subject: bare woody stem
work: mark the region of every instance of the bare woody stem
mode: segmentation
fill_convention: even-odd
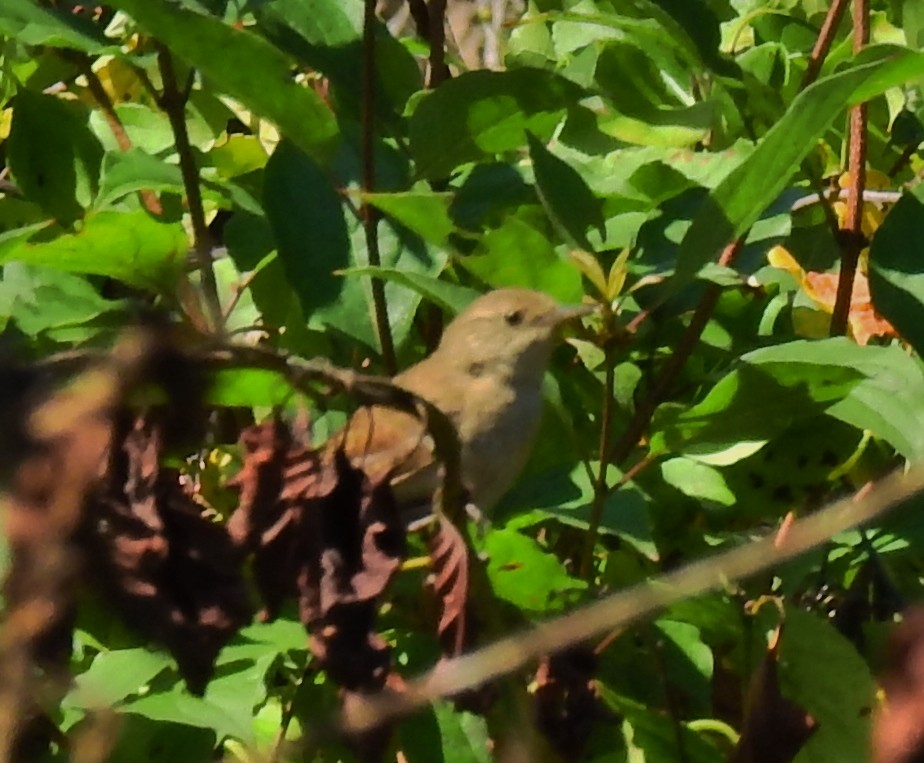
[[[847,6],[849,0],[834,0],[829,8],[818,37],[811,53],[807,67],[801,83],[801,89],[803,90],[815,81],[831,47],[838,28]]]
[[[854,282],[860,253],[866,242],[862,229],[863,202],[866,176],[865,168],[867,148],[866,130],[867,120],[867,104],[863,103],[853,107],[850,112],[849,127],[848,175],[850,180],[845,229],[841,237],[842,254],[836,299],[831,321],[830,334],[835,335],[846,334]],[[869,0],[853,0],[853,50],[856,55],[868,43],[870,34],[869,17]]]
[[[375,162],[375,97],[376,81],[375,50],[376,0],[365,0],[363,35],[363,87],[362,110],[362,181],[364,193],[373,193],[376,185]],[[389,322],[383,281],[372,276],[371,284],[374,319],[381,350],[383,366],[391,376],[397,372],[397,361]],[[368,256],[369,266],[379,267],[381,263],[378,234],[379,214],[365,199],[360,210]]]
[[[212,261],[213,242],[206,223],[198,173],[185,119],[185,108],[189,93],[187,88],[182,93],[178,88],[175,69],[170,51],[162,44],[156,41],[158,67],[162,78],[163,87],[159,102],[171,125],[177,152],[193,230],[194,248],[204,296],[213,329],[217,332],[223,331],[223,318]]]
[[[696,346],[715,309],[722,289],[718,285],[710,284],[696,308],[687,328],[652,390],[638,405],[635,414],[621,437],[612,448],[609,454],[610,463],[621,465],[629,456],[640,440],[648,426],[657,406],[667,398],[679,375]],[[724,248],[718,261],[719,265],[728,266],[732,264],[743,246],[744,235]]]

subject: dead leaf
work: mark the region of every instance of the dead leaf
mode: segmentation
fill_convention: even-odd
[[[114,607],[129,626],[170,649],[191,692],[202,694],[213,672],[215,658],[222,647],[251,617],[250,605],[240,568],[240,556],[225,529],[202,516],[201,509],[183,490],[177,472],[160,466],[161,437],[157,426],[148,418],[135,418],[118,447],[114,451],[105,487],[94,504],[81,537],[87,552],[87,566]]]
[[[778,673],[779,646],[783,633],[782,626],[752,678],[747,695],[743,728],[739,742],[732,758],[732,763],[790,763],[817,729],[817,722],[809,713],[781,694]]]

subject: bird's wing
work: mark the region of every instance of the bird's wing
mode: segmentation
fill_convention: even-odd
[[[438,483],[438,464],[434,461],[432,441],[419,420],[411,414],[383,406],[371,406],[356,411],[343,431],[341,442],[345,452],[354,466],[363,470],[374,483],[388,478],[399,504],[429,501]]]

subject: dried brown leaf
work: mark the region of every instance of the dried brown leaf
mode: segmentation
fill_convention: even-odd
[[[250,619],[250,607],[240,568],[240,556],[225,529],[202,516],[200,507],[183,492],[177,472],[160,467],[160,436],[157,428],[146,418],[136,418],[120,447],[123,458],[114,459],[106,492],[97,502],[83,535],[90,570],[128,625],[170,649],[191,691],[201,694],[212,674],[215,659],[222,646]]]
[[[732,759],[733,763],[790,763],[817,729],[817,722],[807,711],[782,695],[777,670],[780,644],[785,632],[781,629],[752,678],[747,697],[742,734]]]
[[[445,653],[451,657],[460,655],[472,642],[473,635],[470,631],[468,599],[469,591],[469,549],[459,530],[444,517],[440,517],[438,529],[428,540],[432,570],[431,584],[442,605],[437,632]]]

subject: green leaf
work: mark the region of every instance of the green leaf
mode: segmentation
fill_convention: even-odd
[[[129,194],[144,190],[156,191],[169,190],[179,192],[183,191],[182,175],[178,166],[167,163],[137,148],[133,148],[126,152],[119,151],[107,153],[103,159],[99,191],[94,204],[95,208],[103,208]]]
[[[656,425],[657,430],[651,440],[651,453],[711,453],[743,441],[755,442],[768,440],[781,433],[796,420],[820,413],[833,403],[846,397],[865,375],[856,370],[836,363],[825,364],[814,351],[814,347],[825,343],[789,343],[786,361],[758,351],[742,357],[743,364],[718,381],[702,401],[688,410]]]
[[[629,697],[618,695],[606,686],[601,686],[601,695],[605,703],[623,718],[622,728],[627,754],[618,759],[643,763],[659,763],[684,759],[692,763],[720,763],[728,757],[696,734],[666,715],[660,708],[649,707]]]
[[[570,577],[553,553],[543,550],[536,541],[512,530],[504,529],[490,532],[485,540],[484,549],[488,556],[487,572],[493,589],[497,596],[526,611],[540,613],[561,609],[566,602],[565,595],[586,588],[586,582]]]
[[[699,628],[688,623],[662,617],[653,623],[653,627],[663,641],[664,645],[662,655],[666,672],[674,684],[695,703],[696,712],[705,713],[710,711],[714,661],[711,649],[703,641]]]
[[[449,214],[449,207],[453,194],[444,193],[406,192],[397,193],[371,193],[363,194],[362,198],[412,231],[428,242],[436,246],[445,246],[454,227]]]
[[[77,677],[73,688],[64,699],[65,707],[90,708],[109,708],[130,696],[145,690],[152,680],[171,665],[170,657],[142,648],[133,648],[100,653],[95,656],[89,668]]]
[[[418,273],[401,271],[393,268],[367,266],[347,269],[340,272],[345,276],[361,275],[374,276],[383,280],[399,284],[415,291],[452,314],[457,314],[466,308],[481,293],[473,289],[455,284],[430,276]]]
[[[50,241],[38,243],[22,242],[3,252],[0,262],[17,261],[50,267],[60,271],[108,276],[149,291],[168,294],[172,293],[179,273],[185,265],[188,249],[187,235],[181,223],[159,223],[143,211],[129,212],[104,211],[88,216],[77,233],[63,235]]]
[[[739,166],[710,194],[683,240],[672,286],[675,291],[692,278],[703,264],[716,258],[723,248],[745,232],[771,204],[789,183],[794,172],[816,146],[819,139],[845,107],[861,102],[914,78],[924,75],[924,53],[887,46],[872,46],[864,52],[864,62],[819,80],[797,96],[786,113],[768,132],[753,154]]]
[[[582,530],[588,530],[594,491],[594,487],[583,463],[575,466],[551,471],[523,480],[502,502],[498,516],[509,517],[505,526],[511,530],[524,528],[551,519]],[[649,509],[650,498],[633,482],[616,491],[611,491],[607,496],[602,513],[600,529],[602,533],[619,537],[647,558],[655,561],[660,557],[653,538]],[[617,484],[622,475],[614,465],[607,469],[607,484]],[[588,465],[593,472],[600,467],[595,461]]]
[[[272,3],[260,4],[255,10],[262,31],[281,48],[311,68],[324,74],[334,87],[338,102],[348,104],[351,111],[359,112],[362,89],[362,47],[363,3],[359,0],[276,0]],[[402,112],[407,99],[421,87],[421,73],[414,58],[404,45],[390,35],[385,25],[377,23],[375,54],[375,107],[378,115],[391,120]]]
[[[117,738],[107,739],[106,763],[136,763],[141,760],[147,763],[192,763],[208,760],[213,756],[216,740],[214,732],[180,723],[167,723],[153,720],[137,715],[124,715],[119,717]],[[68,731],[77,737],[98,731],[98,718],[91,716]],[[107,746],[113,744],[111,751]]]
[[[542,140],[547,140],[567,109],[581,98],[576,87],[557,75],[538,69],[518,69],[504,72],[478,71],[468,72],[446,82],[422,100],[412,115],[409,128],[412,154],[415,160],[418,175],[427,178],[445,177],[461,164],[518,148],[526,144],[526,131],[534,133]]]
[[[97,54],[110,50],[115,51],[119,48],[106,39],[99,27],[88,20],[62,9],[45,8],[37,4],[32,0],[4,0],[0,12],[0,35],[30,46],[46,45],[51,47],[70,48],[92,54]]]
[[[876,704],[876,685],[865,662],[851,643],[828,622],[795,606],[787,606],[778,660],[780,685],[783,696],[805,709],[817,722],[817,730],[808,741],[800,755],[802,759],[822,763],[858,759],[858,751],[869,749],[871,720]]]
[[[20,262],[10,262],[4,265],[0,286],[0,318],[8,316],[27,336],[36,337],[47,332],[53,340],[62,335],[72,342],[94,334],[93,321],[104,315],[121,311],[125,307],[122,302],[104,299],[84,278],[49,268],[30,266]]]
[[[845,398],[829,407],[826,413],[862,430],[867,430],[887,441],[908,459],[924,458],[924,372],[920,364],[899,347],[859,346],[845,337],[819,341],[803,340],[764,348],[744,357],[758,361],[787,362],[809,355],[824,365],[837,365],[861,373],[865,376],[848,393]]]
[[[325,102],[313,89],[294,82],[288,58],[265,40],[252,32],[231,27],[217,19],[190,11],[165,0],[116,0],[111,4],[126,12],[149,34],[163,42],[174,53],[202,72],[217,88],[237,99],[251,110],[273,121],[290,140],[321,165],[329,162],[338,134],[336,120]]]
[[[665,481],[686,495],[697,499],[718,504],[722,506],[733,506],[737,500],[735,493],[730,490],[720,471],[706,464],[694,460],[680,457],[668,460],[661,464],[661,472]]]
[[[493,287],[524,287],[544,291],[564,302],[580,302],[583,292],[580,272],[574,265],[558,256],[552,244],[542,232],[520,217],[509,217],[501,227],[487,233],[481,243],[487,254],[470,255],[459,260],[460,264]]]
[[[589,251],[593,249],[587,238],[587,229],[594,228],[600,232],[601,236],[605,235],[600,200],[595,197],[583,179],[573,168],[550,152],[532,133],[526,132],[539,198],[553,223],[571,246]]]
[[[265,369],[251,368],[222,369],[215,373],[206,398],[211,405],[230,407],[274,407],[286,405],[297,393],[281,373]]]
[[[334,273],[350,265],[350,242],[342,203],[328,176],[317,163],[290,142],[281,142],[267,163],[264,182],[264,208],[278,246],[279,258],[307,316],[336,302],[344,287],[344,281]]]
[[[103,149],[89,128],[78,106],[56,97],[21,89],[16,96],[11,129],[7,145],[8,159],[15,180],[27,198],[37,203],[62,224],[67,224],[82,216],[84,207],[88,206],[97,189]]]
[[[876,231],[871,242],[869,261],[869,280],[870,292],[877,312],[889,321],[903,338],[907,340],[920,355],[924,354],[924,267],[920,254],[924,249],[924,231],[921,226],[924,210],[924,188],[919,185],[903,195]]]

